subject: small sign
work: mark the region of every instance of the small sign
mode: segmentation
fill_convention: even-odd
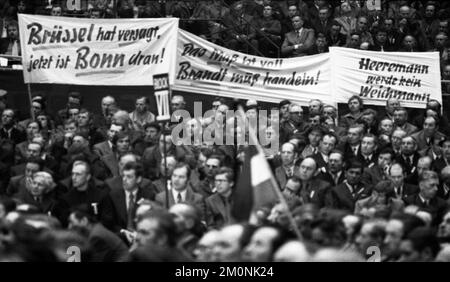
[[[157,121],[167,121],[171,118],[170,114],[169,99],[170,92],[169,75],[167,74],[159,74],[153,76],[153,80],[154,92],[156,99],[158,112]]]

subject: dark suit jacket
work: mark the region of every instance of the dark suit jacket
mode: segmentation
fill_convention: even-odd
[[[448,204],[442,199],[438,197],[434,197],[430,202],[428,206],[420,199],[419,194],[418,194],[407,197],[405,200],[405,204],[408,206],[409,205],[414,205],[418,207],[422,210],[431,214],[433,218],[432,225],[436,225],[440,223],[448,206]]]
[[[418,186],[406,183],[405,182],[402,188],[402,194],[400,197],[403,200],[411,196],[417,195],[420,191],[419,187]],[[399,198],[399,194],[398,196],[397,194],[397,198]]]
[[[406,174],[409,175],[413,174],[416,170],[417,163],[419,158],[420,158],[420,155],[416,152],[413,157],[413,161],[412,165],[409,165],[405,160],[402,155],[398,156],[397,155],[396,162],[402,165]]]
[[[331,193],[332,205],[334,208],[348,211],[353,213],[355,209],[355,203],[359,200],[369,197],[370,193],[369,189],[365,187],[362,183],[357,186],[357,190],[355,196],[353,197],[346,183],[345,182],[333,188]]]
[[[18,143],[15,147],[15,163],[18,164],[22,163],[26,159],[27,149],[29,142],[27,141],[23,141],[25,142]]]
[[[63,216],[63,212],[60,205],[58,200],[53,197],[53,193],[43,195],[41,202],[36,201],[33,197],[30,192],[26,190],[22,190],[13,197],[17,199],[22,203],[32,205],[38,208],[41,213],[48,214],[57,218],[60,220],[66,220],[61,216]]]
[[[315,42],[315,35],[314,30],[305,28],[304,27],[300,35],[296,31],[292,31],[286,34],[284,41],[281,48],[282,54],[287,57],[299,57],[308,55],[309,50]],[[294,49],[294,45],[298,44],[304,44],[297,49]]]
[[[108,142],[106,141],[99,143],[94,145],[93,148],[93,152],[97,154],[100,157],[102,157],[113,153],[113,151]]]
[[[185,203],[186,203],[195,207],[201,212],[202,216],[202,218],[205,214],[205,204],[203,196],[201,194],[195,193],[193,189],[189,186],[185,189],[187,189],[186,198]],[[165,207],[166,203],[166,193],[165,191],[156,195],[155,201],[160,205],[164,207]],[[176,204],[176,202],[171,191],[169,191],[169,208]]]
[[[385,175],[383,170],[377,165],[374,165],[369,168],[370,167],[365,167],[362,177],[362,182],[368,186],[370,187],[374,187],[379,182],[387,179],[386,175]]]
[[[109,193],[104,205],[103,213],[102,218],[108,223],[107,226],[116,233],[119,233],[121,229],[127,229],[127,221],[128,217],[126,200],[126,194],[124,189],[112,189]],[[135,202],[138,203],[142,199],[144,199],[152,201],[155,197],[154,191],[143,187],[139,187],[136,196]],[[138,205],[135,205],[135,209],[132,211],[134,219]]]
[[[0,40],[0,54],[6,54],[6,53],[8,49],[9,43],[10,43],[9,38],[3,38],[1,39]]]
[[[345,173],[343,170],[339,177],[337,183],[335,183],[333,177],[329,171],[328,170],[324,171],[326,172],[322,171],[318,174],[317,178],[327,182],[333,187],[338,185],[342,183],[345,179]]]
[[[144,167],[145,173],[144,175],[153,181],[160,174],[159,169],[162,158],[162,154],[158,145],[151,148],[147,148],[144,152],[142,160]],[[170,153],[174,155],[179,162],[185,162],[190,165],[191,168],[195,167],[196,161],[194,154],[185,146],[176,146],[169,151],[168,154]]]
[[[11,135],[10,138],[8,138],[8,134],[6,129],[2,128],[0,130],[0,137],[4,139],[9,139],[13,141],[15,143],[13,144],[18,144],[26,140],[26,133],[23,131],[15,127],[13,127],[11,131]]]
[[[280,166],[275,169],[275,177],[279,185],[280,189],[284,189],[285,186],[287,182],[288,178],[284,169],[282,166]],[[297,171],[298,171],[299,167],[294,165],[294,176]]]
[[[321,153],[319,151],[318,153],[313,155],[312,157],[316,162],[318,170],[319,168],[321,171],[325,170],[326,172],[328,165],[325,161]]]
[[[209,228],[220,228],[225,225],[233,222],[231,214],[231,207],[232,207],[231,203],[226,204],[225,201],[220,194],[214,194],[205,199],[206,207],[206,223]]]
[[[107,229],[100,223],[94,225],[89,234],[88,240],[88,244],[90,251],[90,262],[118,262],[125,261],[128,255],[128,248],[124,243],[118,236]]]

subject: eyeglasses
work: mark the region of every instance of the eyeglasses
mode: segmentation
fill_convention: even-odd
[[[215,182],[217,183],[221,183],[228,182],[228,180],[224,179],[216,179]]]

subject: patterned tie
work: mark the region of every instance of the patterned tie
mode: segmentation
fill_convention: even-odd
[[[177,203],[181,203],[182,202],[182,198],[181,193],[178,193],[177,198]]]
[[[134,217],[133,215],[135,207],[135,201],[133,193],[129,193],[129,197],[127,215],[127,229],[129,230],[133,230],[134,228]]]

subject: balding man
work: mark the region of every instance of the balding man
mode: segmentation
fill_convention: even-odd
[[[420,131],[412,135],[417,141],[418,150],[423,150],[433,146],[446,139],[446,136],[442,133],[438,131],[438,120],[434,117],[430,116],[425,118],[423,125],[423,130]]]
[[[287,142],[295,135],[293,134],[299,135],[303,134],[307,130],[307,125],[304,121],[303,114],[303,110],[301,106],[297,104],[290,104],[288,109],[289,113],[288,119],[281,124],[280,129],[280,133],[281,137],[280,138],[281,142]]]
[[[102,98],[101,105],[101,114],[97,115],[94,115],[93,123],[95,128],[103,128],[107,127],[109,123],[108,120],[108,116],[110,112],[110,109],[117,106],[115,98],[111,96],[106,96]]]
[[[405,168],[405,172],[408,176],[414,173],[416,169],[417,163],[420,156],[417,151],[417,143],[415,139],[410,136],[406,136],[402,139],[401,144],[401,153],[395,160]]]
[[[405,201],[406,205],[413,205],[418,206],[419,210],[427,212],[432,216],[433,220],[433,224],[438,224],[441,220],[448,205],[445,201],[437,196],[439,182],[439,178],[437,173],[433,171],[426,171],[419,175],[419,187],[420,191],[419,194],[406,198]]]
[[[396,98],[389,98],[386,102],[386,106],[385,110],[386,112],[385,116],[381,116],[381,117],[380,121],[385,118],[389,118],[390,120],[394,121],[394,110],[399,107],[400,107],[400,103],[398,99]]]
[[[397,199],[404,199],[408,197],[416,194],[419,192],[419,188],[416,186],[411,184],[405,183],[405,175],[403,167],[400,164],[396,163],[391,166],[390,167],[388,171],[388,177],[390,181],[394,184],[394,189],[396,196]]]
[[[298,165],[295,164],[298,159],[298,154],[296,145],[289,142],[282,144],[280,152],[281,154],[281,165],[275,169],[275,177],[281,189],[284,189],[288,178],[292,177],[298,169]]]

